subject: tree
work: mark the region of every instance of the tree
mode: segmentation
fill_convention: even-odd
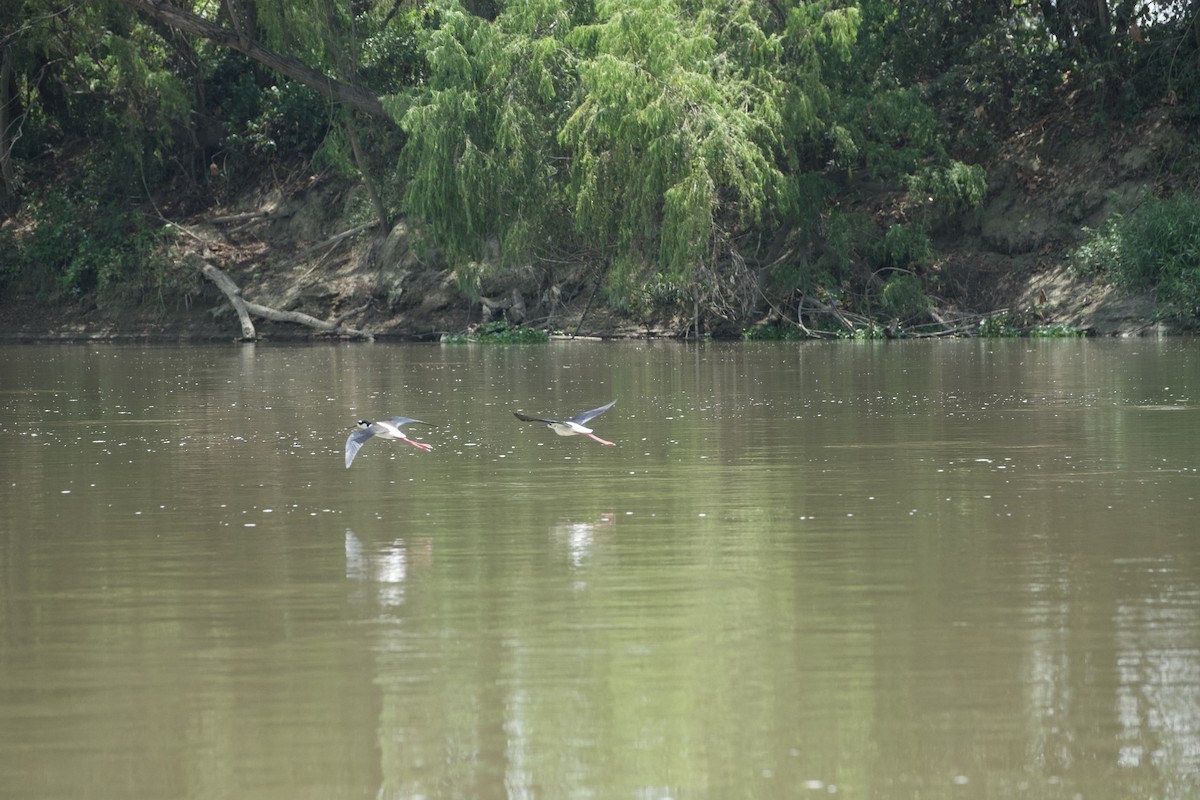
[[[231,11],[228,15],[232,25],[225,26],[169,3],[152,0],[115,0],[132,8],[148,19],[183,33],[198,36],[241,53],[271,69],[312,89],[322,96],[374,116],[389,118],[378,96],[354,84],[347,83],[308,64],[296,57],[278,52],[263,45],[248,29],[248,24],[237,11]],[[313,29],[303,25],[290,25],[288,29]],[[231,9],[235,7],[231,2],[227,7]],[[303,7],[294,4],[291,9]]]
[[[828,49],[845,50],[853,39],[854,15],[821,2],[777,14],[774,6],[745,0],[680,5],[638,0],[571,7],[542,0],[514,0],[491,22],[449,9],[429,39],[430,79],[398,112],[407,134],[406,158],[412,169],[408,206],[429,221],[461,262],[481,261],[492,238],[508,262],[534,255],[538,231],[574,229],[585,247],[607,265],[611,297],[630,307],[654,288],[718,310],[718,298],[729,286],[727,271],[745,267],[736,242],[748,226],[765,225],[787,211],[791,189],[788,174],[797,144],[822,135],[820,70]],[[754,281],[739,275],[739,291],[753,291]]]
[[[571,193],[576,224],[586,238],[611,256],[615,288],[648,267],[672,284],[690,288],[698,270],[730,247],[734,226],[761,221],[779,207],[786,186],[777,156],[781,154],[784,88],[778,72],[779,42],[756,27],[745,4],[736,9],[741,18],[716,19],[711,11],[690,17],[679,8],[648,2],[604,6],[599,21],[574,33],[583,55],[579,63],[580,101],[563,125],[558,139],[571,151]],[[772,61],[768,69],[754,71],[722,50],[713,28],[722,24],[739,25],[751,32],[760,51],[752,54],[757,62]]]
[[[555,2],[512,3],[492,22],[451,6],[440,10],[440,24],[430,32],[423,46],[428,58],[428,80],[391,104],[407,137],[403,159],[407,177],[406,208],[423,219],[458,271],[460,285],[469,293],[476,291],[482,271],[506,268],[571,245],[564,186],[568,156],[555,139],[561,120],[573,102],[575,56],[563,38],[572,28],[571,8]]]

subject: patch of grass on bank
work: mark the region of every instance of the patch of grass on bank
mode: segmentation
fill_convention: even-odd
[[[1149,198],[1130,213],[1113,215],[1098,229],[1086,231],[1087,239],[1069,255],[1073,269],[1080,274],[1102,275],[1125,287],[1142,290],[1152,290],[1160,303],[1173,311],[1190,316],[1200,316],[1200,199],[1185,192],[1162,198]]]
[[[1037,338],[1074,338],[1088,335],[1088,330],[1063,323],[1048,324],[1042,323],[1030,324],[1029,319],[1030,314],[1022,315],[1009,311],[1003,311],[985,318],[980,322],[978,333],[981,338],[1016,338],[1020,337]]]
[[[550,335],[547,330],[520,326],[511,326],[503,320],[481,324],[477,329],[444,335],[441,342],[449,344],[483,343],[492,344],[541,344],[549,341]]]

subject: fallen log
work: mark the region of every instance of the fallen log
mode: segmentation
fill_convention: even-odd
[[[237,222],[244,222],[250,220],[259,220],[268,218],[271,214],[266,211],[253,211],[213,217],[206,220],[209,224],[227,224]]]
[[[838,321],[849,333],[854,334],[857,330],[855,325],[847,317],[846,313],[841,311],[837,306],[836,302],[824,302],[811,296],[801,293],[798,320],[804,314],[829,315]],[[865,317],[861,319],[861,325],[870,322]]]
[[[254,316],[273,321],[300,324],[318,330],[352,338],[372,339],[372,335],[366,332],[344,326],[337,320],[321,320],[304,313],[295,311],[283,311],[248,301],[244,301],[247,309]]]
[[[224,293],[238,316],[241,327],[241,341],[255,341],[258,337],[251,316],[278,322],[299,324],[320,331],[350,338],[373,339],[372,334],[344,326],[341,321],[347,316],[364,309],[366,305],[332,320],[321,320],[302,312],[280,310],[246,300],[237,284],[224,272],[197,254],[192,254],[192,261],[199,261],[201,273]]]
[[[241,295],[241,290],[231,278],[218,268],[203,259],[199,254],[191,253],[188,260],[194,263],[199,261],[199,268],[202,274],[223,292],[238,316],[242,334],[241,341],[253,341],[258,338],[246,304]]]
[[[482,321],[487,322],[498,315],[510,322],[520,324],[524,322],[527,313],[523,297],[518,289],[513,289],[511,296],[497,300],[480,296]]]

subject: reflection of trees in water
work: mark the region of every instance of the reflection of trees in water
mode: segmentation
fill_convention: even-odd
[[[1038,624],[1030,636],[1025,679],[1028,685],[1033,749],[1049,774],[1067,775],[1072,782],[1103,795],[1115,779],[1119,787],[1159,786],[1164,797],[1195,796],[1200,755],[1200,630],[1195,586],[1189,579],[1179,582],[1170,559],[1151,559],[1118,559],[1111,603],[1094,604],[1095,588],[1083,588],[1092,576],[1072,575],[1070,567],[1059,565],[1030,584],[1041,601],[1033,605]],[[1080,752],[1091,752],[1096,760],[1080,759]]]
[[[1200,625],[1195,614],[1196,594],[1193,585],[1165,586],[1159,597],[1146,597],[1119,604],[1114,615],[1117,650],[1117,713],[1120,730],[1119,767],[1152,769],[1159,774],[1178,776],[1180,795],[1169,791],[1165,796],[1184,796],[1196,790],[1194,782],[1200,762],[1200,667],[1196,657],[1200,643]]]
[[[430,564],[432,560],[432,539],[420,536],[412,545],[401,538],[369,547],[360,540],[351,529],[347,529],[345,536],[345,572],[347,579],[371,585],[378,600],[384,605],[393,606],[402,604],[405,599],[405,584],[411,568]]]
[[[579,568],[586,565],[593,556],[598,533],[614,525],[616,517],[615,512],[607,512],[600,515],[599,520],[586,522],[567,522],[556,525],[551,532],[556,543],[563,548],[572,567]]]

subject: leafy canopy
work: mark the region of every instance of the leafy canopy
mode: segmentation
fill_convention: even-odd
[[[737,231],[773,220],[786,211],[794,191],[789,174],[800,144],[816,149],[829,93],[821,82],[821,65],[830,57],[844,56],[853,39],[858,15],[829,3],[803,3],[779,17],[773,5],[743,0],[682,3],[645,0],[607,0],[574,6],[536,0],[513,0],[492,23],[467,13],[455,3],[445,5],[427,43],[429,81],[391,104],[407,135],[405,162],[409,171],[408,208],[423,217],[458,265],[483,260],[494,243],[504,263],[528,259],[572,234],[611,266],[610,286],[616,289],[653,280],[685,285],[696,276],[696,267],[726,254]]]

